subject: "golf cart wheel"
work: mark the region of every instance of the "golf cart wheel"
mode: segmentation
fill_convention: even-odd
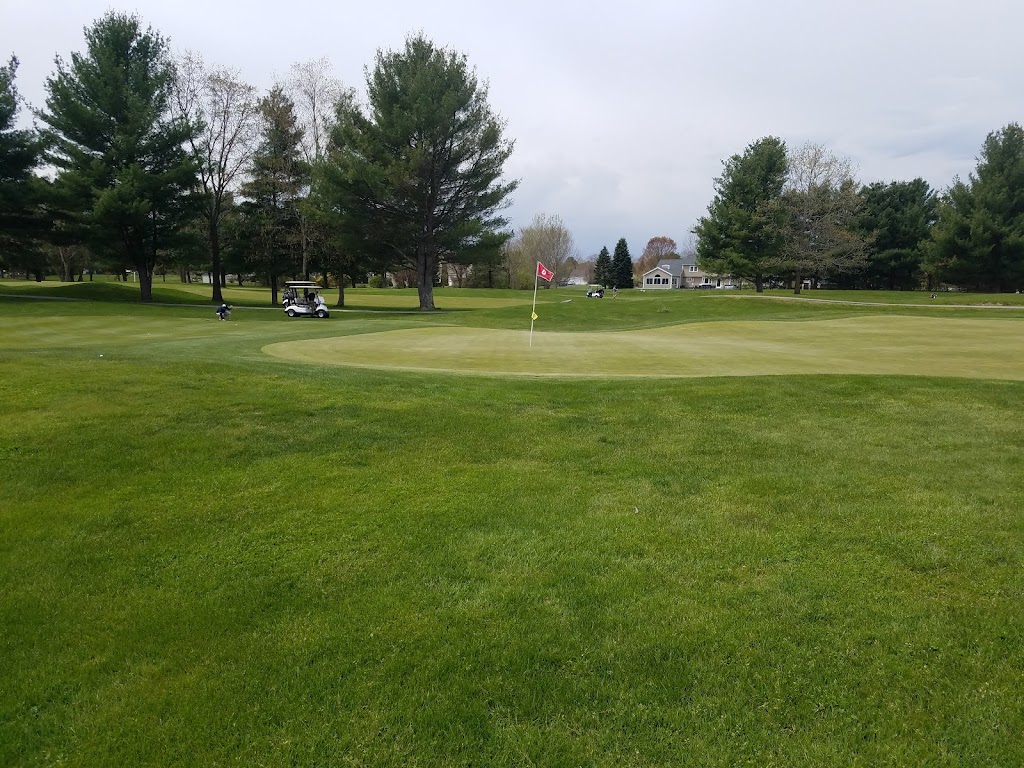
[[[287,317],[293,318],[297,316],[297,312],[293,309],[292,308],[288,308],[285,313],[289,316]]]
[[[316,311],[316,316],[319,318],[324,318],[328,317],[328,313],[327,310],[321,309]]]

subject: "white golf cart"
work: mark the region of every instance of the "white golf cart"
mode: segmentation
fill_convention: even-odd
[[[285,313],[290,317],[310,316],[320,318],[327,318],[331,314],[320,292],[319,286],[315,282],[309,281],[289,281],[285,283],[282,301]]]

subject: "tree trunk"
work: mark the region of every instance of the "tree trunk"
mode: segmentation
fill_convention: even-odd
[[[755,285],[756,293],[763,293],[764,289],[764,280],[762,275],[756,275],[755,278]]]
[[[436,268],[436,257],[432,254],[427,253],[425,248],[420,247],[417,260],[417,275],[419,303],[419,309],[426,311],[435,309],[433,298],[433,281]]]
[[[140,291],[141,302],[152,302],[152,274],[147,265],[140,265],[138,272]]]
[[[306,217],[300,213],[300,238],[302,262],[302,279],[308,281],[309,279],[309,258],[308,247],[307,224]]]
[[[269,277],[272,296],[272,306],[277,307],[278,305],[278,296],[277,275],[272,273]]]
[[[345,275],[338,275],[338,298],[336,307],[341,308],[345,307]]]

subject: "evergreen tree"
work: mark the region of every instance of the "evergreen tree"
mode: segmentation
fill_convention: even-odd
[[[633,288],[633,265],[626,240],[621,237],[615,247],[611,262],[610,277],[609,281],[614,288]]]
[[[929,271],[939,279],[965,288],[1000,292],[1024,289],[1024,128],[1013,122],[1001,130],[989,134],[984,142],[976,171],[967,182],[955,181],[942,200],[929,254]]]
[[[440,49],[422,36],[412,36],[400,52],[378,52],[375,68],[368,75],[369,115],[356,107],[341,115],[332,136],[335,151],[325,170],[325,180],[352,250],[368,252],[376,260],[387,259],[415,268],[421,309],[433,309],[433,286],[440,261],[502,234],[507,221],[499,214],[518,182],[501,183],[502,169],[512,150],[512,143],[503,138],[504,123],[489,109],[486,86],[478,82],[464,55]]]
[[[180,234],[198,214],[195,164],[184,145],[196,129],[186,121],[174,117],[170,109],[174,72],[166,39],[148,28],[144,31],[138,17],[111,11],[85,30],[86,52],[72,54],[70,65],[58,58],[56,74],[47,80],[46,110],[39,115],[48,127],[44,132],[48,147],[47,159],[58,169],[58,180],[64,184],[64,198],[79,218],[94,250],[137,269],[142,301],[151,301],[152,275],[162,250],[176,247]]]
[[[908,182],[874,183],[860,190],[861,205],[855,224],[868,243],[868,262],[861,281],[864,287],[875,289],[904,290],[916,288],[921,282],[921,267],[931,228],[935,221],[937,208],[937,196],[925,180],[919,178]]]
[[[603,246],[596,259],[593,279],[594,283],[603,287],[611,287],[613,284],[611,255],[606,247]]]
[[[707,216],[701,218],[693,231],[697,238],[697,260],[706,272],[730,275],[753,282],[757,291],[762,292],[767,279],[778,271],[784,241],[778,226],[780,211],[777,204],[782,194],[788,171],[786,147],[782,139],[767,136],[748,146],[742,155],[734,155],[725,162],[722,176],[715,180],[716,195],[709,207]]]
[[[18,61],[13,55],[6,66],[0,66],[0,269],[31,266],[26,262],[38,260],[38,245],[35,239],[40,230],[38,207],[42,182],[32,174],[39,161],[40,147],[33,131],[16,129],[15,125],[19,109],[19,97],[15,84],[15,77]]]
[[[271,287],[273,304],[277,304],[278,281],[281,276],[293,273],[302,268],[299,256],[301,249],[301,218],[299,208],[303,191],[309,183],[309,166],[303,158],[301,150],[303,131],[298,125],[293,102],[280,87],[276,87],[259,103],[263,121],[259,146],[253,155],[248,181],[240,189],[247,200],[241,207],[244,223],[241,236],[248,245],[248,262],[250,267],[267,279]]]

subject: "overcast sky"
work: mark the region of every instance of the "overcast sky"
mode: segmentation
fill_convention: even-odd
[[[1024,117],[1024,57],[1019,38],[1024,25],[1024,2],[1013,0],[859,0],[837,3],[826,0],[654,0],[569,2],[526,0],[504,3],[408,0],[365,3],[248,0],[134,0],[0,0],[0,57],[16,54],[21,61],[17,84],[23,96],[37,107],[44,103],[44,78],[53,72],[54,57],[85,49],[81,30],[111,8],[135,13],[171,40],[173,48],[199,51],[209,63],[231,65],[264,90],[296,62],[326,56],[343,82],[363,91],[364,71],[379,48],[399,49],[408,33],[422,31],[436,43],[464,52],[490,87],[490,104],[505,119],[516,148],[505,170],[522,181],[509,212],[514,228],[525,226],[538,212],[561,216],[585,257],[625,236],[635,259],[652,236],[667,235],[682,244],[710,201],[722,161],[764,135],[778,135],[793,147],[812,140],[854,160],[863,182],[923,177],[939,190],[973,170],[985,134]]]

